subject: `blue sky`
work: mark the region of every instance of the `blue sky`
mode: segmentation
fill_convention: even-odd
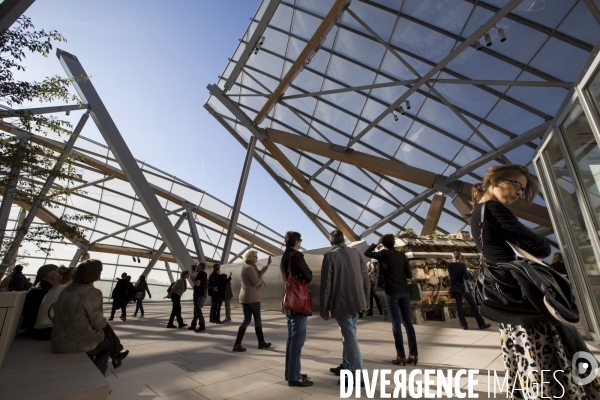
[[[68,42],[54,45],[77,56],[87,72],[135,157],[195,185],[228,203],[233,205],[246,150],[202,108],[208,96],[207,84],[216,82],[259,5],[260,0],[187,0],[169,1],[139,0],[115,1],[37,0],[24,15],[31,17],[36,29],[57,30],[67,38]],[[257,163],[253,162],[244,200],[242,211],[282,234],[291,229],[302,232],[304,248],[327,247],[328,243],[322,234],[270,176]],[[66,76],[53,51],[50,57],[30,56],[26,61],[27,73],[18,75],[20,79],[37,80],[56,74]],[[90,119],[82,134],[103,143],[103,139]],[[78,113],[71,113],[72,121],[76,122]]]

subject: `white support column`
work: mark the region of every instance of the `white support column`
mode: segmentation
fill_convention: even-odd
[[[142,274],[147,277],[156,263],[162,255],[166,249],[167,245],[164,240],[159,248],[156,252],[146,268]],[[177,231],[187,217],[187,212],[183,212],[179,219],[174,226],[175,234],[177,234]],[[191,266],[193,263],[188,264]]]
[[[74,244],[78,247],[78,249],[70,263],[69,267],[76,267],[78,264],[81,258],[84,254],[88,252],[89,248],[89,244],[86,241],[80,240]]]
[[[246,157],[244,163],[237,192],[236,197],[230,218],[226,239],[223,248],[223,252],[221,260],[222,264],[226,263],[229,258],[231,247],[233,240],[241,206],[243,200],[245,189],[249,174],[257,140],[255,136],[252,136],[248,144]]]
[[[4,193],[0,207],[0,243],[2,243],[6,234],[6,230],[12,205],[16,191],[17,186],[20,174],[20,168],[13,167],[9,173],[11,179],[4,191]],[[26,144],[26,140],[22,138],[19,138],[19,144],[23,146]],[[2,276],[2,272],[0,270],[0,276]]]
[[[182,205],[185,207],[189,225],[198,259],[202,262],[206,263],[206,259],[202,247],[197,228],[193,210],[195,206],[191,203],[187,202]],[[193,263],[187,266],[188,268],[194,265]]]
[[[188,268],[193,264],[193,260],[176,230],[170,222],[152,189],[105,106],[84,69],[76,56],[61,50],[57,48],[57,56],[70,79],[75,79],[74,86],[82,101],[90,106],[91,116],[120,166],[143,206],[156,227],[166,245],[182,270]]]

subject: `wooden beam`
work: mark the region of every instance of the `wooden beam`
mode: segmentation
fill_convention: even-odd
[[[270,153],[292,177],[323,211],[330,219],[336,227],[342,231],[348,240],[353,241],[361,240],[352,230],[345,221],[341,218],[337,212],[316,189],[316,188],[307,181],[301,171],[297,169],[295,165],[289,160],[277,146],[275,143],[268,139],[261,142]]]
[[[428,188],[432,188],[437,174],[426,170],[406,165],[398,161],[388,160],[351,149],[343,152],[332,149],[332,144],[313,139],[307,136],[303,136],[275,129],[266,129],[270,141],[284,145],[290,148],[301,150],[352,165]],[[535,204],[528,206],[520,199],[509,207],[516,216],[546,227],[553,228],[546,208]],[[464,181],[460,195],[465,198],[460,202],[466,201],[470,204],[472,184]],[[466,211],[464,204],[456,208],[463,216]]]
[[[421,231],[421,236],[431,235],[434,230],[436,230],[445,204],[446,198],[445,196],[439,195],[434,195],[430,204],[429,210]]]
[[[452,203],[457,210],[463,217],[470,227],[471,221],[471,217],[466,215],[471,213],[472,209],[472,205],[468,197],[461,195],[457,195],[452,201]]]
[[[305,62],[311,58],[319,48],[329,32],[341,15],[345,8],[350,2],[350,0],[336,0],[334,4],[317,29],[303,50],[297,58],[277,87],[273,92],[263,107],[257,115],[254,121],[257,125],[261,123],[279,99],[282,96],[298,74],[304,69]]]
[[[393,177],[425,187],[432,187],[436,177],[435,173],[404,164],[398,161],[386,159],[350,149],[343,152],[332,149],[331,144],[308,137],[290,133],[276,129],[266,128],[270,140],[290,148],[297,149],[305,151],[352,165],[385,175]]]

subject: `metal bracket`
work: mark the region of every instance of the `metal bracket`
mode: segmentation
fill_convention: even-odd
[[[461,194],[464,182],[460,180],[456,180],[448,184],[450,177],[438,174],[437,174],[434,181],[432,188],[437,191],[441,192],[448,195],[452,193]]]
[[[351,154],[355,151],[351,148],[347,148],[343,146],[335,144],[332,144],[329,149],[333,151],[334,151],[350,155]]]

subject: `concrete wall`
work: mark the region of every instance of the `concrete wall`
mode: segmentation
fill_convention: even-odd
[[[331,247],[302,251],[306,262],[313,274],[313,281],[308,285],[311,292],[313,313],[318,313],[320,305],[319,299],[320,293],[321,270],[323,255],[331,249]],[[284,289],[284,283],[282,279],[280,270],[281,256],[272,258],[270,267],[263,277],[265,285],[261,293],[264,300],[281,300]],[[241,271],[244,264],[243,262],[221,265],[221,273],[225,273],[228,275],[232,271],[232,288],[234,295],[234,300],[238,299],[241,286]],[[348,244],[348,246],[355,248],[362,254],[368,245],[363,241]],[[258,269],[262,268],[267,264],[267,259],[262,259],[257,262]],[[365,264],[370,260],[363,256]],[[268,302],[273,304],[273,301]]]
[[[27,291],[23,291],[21,292],[0,292],[0,370],[12,345],[17,332],[18,327]]]

